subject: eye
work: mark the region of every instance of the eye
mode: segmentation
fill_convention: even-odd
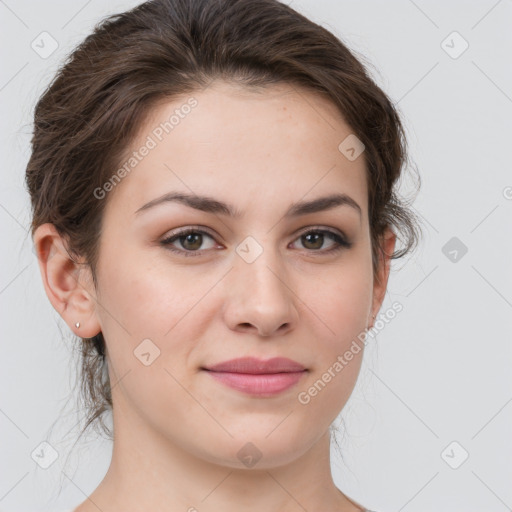
[[[196,228],[187,228],[171,235],[160,242],[160,243],[173,252],[187,256],[196,256],[202,253],[198,250],[203,244],[204,236],[213,240],[213,237],[204,231]],[[176,248],[173,244],[177,241],[182,248],[183,249]]]
[[[159,243],[173,252],[186,256],[200,256],[204,250],[213,248],[215,244],[200,250],[204,242],[205,236],[213,241],[213,236],[203,230],[194,227],[190,227],[174,233]],[[302,233],[297,240],[300,240],[305,248],[314,253],[324,254],[350,248],[353,244],[344,238],[345,237],[338,233],[330,230],[317,228],[311,229]],[[331,240],[331,247],[327,249],[321,250],[326,240]],[[176,247],[176,243],[180,244],[181,248]]]
[[[343,249],[347,249],[351,247],[352,243],[348,241],[345,237],[338,233],[327,229],[316,229],[316,228],[302,233],[297,240],[300,240],[306,249],[311,249],[312,252],[317,252],[321,254],[329,253]],[[325,250],[319,250],[323,246],[326,239],[331,241],[331,247]]]

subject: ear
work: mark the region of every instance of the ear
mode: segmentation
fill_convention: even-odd
[[[371,314],[376,316],[380,309],[385,296],[390,270],[391,256],[394,250],[396,242],[396,234],[388,227],[383,234],[381,238],[382,247],[384,254],[379,250],[379,258],[378,269],[374,278],[372,312]],[[369,328],[373,327],[375,318],[371,318]]]
[[[85,338],[93,337],[101,331],[101,327],[96,316],[96,295],[90,269],[83,261],[73,260],[67,250],[67,244],[58,232],[53,224],[45,223],[38,227],[34,234],[33,239],[44,287],[51,304],[77,336]],[[75,326],[76,322],[80,322],[80,328]]]

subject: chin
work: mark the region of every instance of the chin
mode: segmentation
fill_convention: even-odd
[[[231,438],[226,435],[223,441],[211,439],[211,443],[215,446],[215,450],[203,450],[197,455],[207,461],[217,465],[234,469],[257,470],[266,470],[283,466],[293,462],[304,454],[314,443],[315,439],[311,439],[304,433],[297,432],[297,442],[293,442],[289,429],[283,428],[280,436],[274,432],[269,435],[269,431],[250,431],[245,435],[237,435]]]

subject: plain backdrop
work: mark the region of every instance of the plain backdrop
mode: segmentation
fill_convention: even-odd
[[[377,511],[474,511],[499,512],[512,509],[512,347],[512,164],[512,1],[465,1],[293,0],[291,6],[335,33],[368,64],[372,76],[397,105],[406,126],[412,159],[422,177],[422,188],[413,206],[423,221],[425,237],[415,254],[394,263],[382,312],[398,300],[404,308],[368,345],[357,385],[341,416],[347,428],[341,439],[342,461],[333,446],[332,459],[335,482],[348,496]],[[110,460],[111,444],[91,436],[72,451],[77,416],[68,400],[76,374],[71,333],[46,298],[28,229],[30,220],[29,198],[24,186],[24,174],[29,155],[33,106],[63,59],[103,16],[133,7],[140,2],[107,0],[53,1],[0,0],[1,67],[0,72],[2,183],[0,190],[1,255],[0,292],[1,314],[0,511],[58,511],[81,503],[103,478]],[[59,457],[45,470],[32,457],[47,441]],[[41,36],[59,45],[49,56],[32,49]],[[404,179],[401,190],[405,195],[410,187]]]

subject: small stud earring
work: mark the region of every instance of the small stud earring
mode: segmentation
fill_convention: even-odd
[[[80,327],[80,323],[78,322],[75,323],[76,328],[79,328]]]

